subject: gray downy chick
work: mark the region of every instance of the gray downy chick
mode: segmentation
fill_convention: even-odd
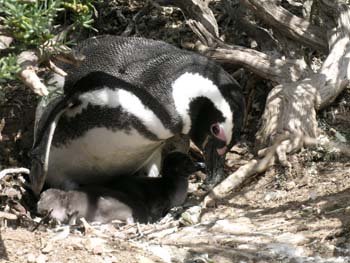
[[[97,221],[105,223],[115,220],[120,220],[130,222],[137,221],[142,223],[153,222],[161,218],[173,207],[182,205],[186,197],[188,188],[188,177],[198,169],[187,154],[177,152],[172,152],[167,155],[164,160],[162,166],[161,177],[156,178],[129,176],[117,176],[112,180],[102,185],[88,186],[82,186],[76,190],[66,191],[55,189],[49,189],[42,193],[38,205],[38,212],[43,213],[51,211],[50,217],[54,218],[63,223],[74,223],[74,219],[83,217],[89,221]]]

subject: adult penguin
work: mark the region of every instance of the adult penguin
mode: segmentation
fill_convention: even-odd
[[[160,162],[161,150],[168,139],[185,133],[204,152],[208,173],[208,181],[214,183],[221,179],[218,169],[223,167],[225,153],[238,140],[243,120],[244,108],[244,98],[237,82],[216,63],[201,55],[180,49],[161,41],[132,37],[123,37],[106,35],[88,39],[77,46],[74,50],[86,57],[79,67],[69,65],[61,66],[68,74],[66,78],[56,76],[55,82],[64,86],[64,95],[52,101],[38,117],[32,154],[32,164],[30,177],[33,191],[39,195],[45,182],[50,187],[65,189],[74,189],[80,185],[91,185],[102,182],[111,176],[141,173],[158,173],[154,169]]]

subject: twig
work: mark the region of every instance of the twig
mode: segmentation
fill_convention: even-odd
[[[253,0],[240,0],[240,3],[244,5],[252,11],[252,12],[266,23],[272,26],[281,31],[286,35],[291,38],[307,46],[326,52],[328,51],[328,47],[326,29],[321,27],[316,26],[312,24],[308,21],[302,18],[296,16],[291,13],[287,10],[280,6],[276,5],[276,1],[268,0],[263,1]]]
[[[53,210],[52,208],[44,217],[43,216],[39,222],[37,222],[37,223],[31,231],[32,232],[33,232],[38,229],[40,225],[42,225],[43,222],[49,218]]]
[[[0,219],[15,220],[19,219],[18,218],[17,215],[10,213],[2,211],[0,211]]]
[[[222,199],[228,195],[242,184],[244,180],[245,180],[254,174],[261,173],[265,171],[275,163],[275,155],[277,155],[277,159],[283,166],[290,166],[286,158],[281,158],[280,150],[282,146],[282,150],[285,154],[285,147],[289,147],[291,143],[293,151],[298,148],[299,149],[304,146],[310,146],[321,145],[325,147],[332,148],[343,154],[350,156],[350,150],[347,146],[330,141],[325,142],[321,137],[317,138],[313,138],[308,136],[304,136],[299,134],[300,135],[283,135],[279,136],[274,145],[259,151],[258,156],[265,156],[261,159],[253,159],[230,175],[213,189],[210,192],[204,199],[202,203],[204,207],[215,205],[215,199]],[[282,153],[282,157],[286,157]]]
[[[213,206],[215,203],[215,199],[222,199],[228,195],[242,184],[246,179],[252,175],[257,173],[261,173],[265,171],[274,164],[275,159],[274,157],[277,149],[281,144],[284,141],[291,138],[291,136],[285,135],[279,137],[274,144],[274,145],[268,148],[265,153],[265,157],[259,160],[257,159],[253,159],[230,175],[224,180],[209,192],[202,202],[203,207]]]
[[[0,141],[2,141],[3,137],[2,136],[2,132],[4,128],[6,123],[4,118],[2,118],[0,122]]]
[[[0,172],[0,180],[1,180],[6,176],[10,174],[21,174],[19,173],[29,174],[30,172],[30,170],[26,168],[7,168],[9,169],[5,169]]]
[[[84,217],[81,217],[80,220],[82,223],[84,228],[85,234],[92,233],[94,233],[95,232],[92,226],[88,223]]]
[[[67,75],[63,70],[56,66],[52,60],[55,59],[69,64],[78,65],[84,60],[85,56],[76,52],[68,47],[64,45],[60,45],[59,48],[55,47],[55,44],[65,38],[68,32],[74,27],[69,26],[58,34],[51,40],[43,44],[41,48],[48,54],[44,54],[40,55],[35,51],[31,50],[25,51],[19,54],[17,58],[17,61],[21,68],[19,75],[20,79],[24,82],[24,84],[33,90],[33,92],[41,96],[45,96],[48,95],[48,91],[45,85],[41,81],[36,73],[39,63],[46,62],[49,64],[49,68],[56,73],[65,76]]]
[[[48,91],[46,87],[41,81],[39,77],[37,75],[35,71],[37,67],[39,59],[37,55],[34,51],[25,51],[21,53],[20,53],[18,57],[17,58],[18,63],[21,67],[22,69],[19,74],[20,77],[24,84],[33,90],[33,92],[41,96],[45,96],[48,95]]]
[[[0,33],[0,50],[4,50],[10,47],[10,46],[14,39],[12,37],[4,35],[1,34],[1,31]]]
[[[67,73],[60,68],[55,65],[54,62],[53,63],[50,59],[49,62],[49,68],[54,72],[64,77],[67,76]]]

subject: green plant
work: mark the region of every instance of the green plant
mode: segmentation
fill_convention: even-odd
[[[16,57],[20,52],[31,49],[37,50],[41,60],[45,61],[52,55],[59,53],[63,50],[67,42],[66,38],[55,38],[55,35],[66,27],[70,26],[70,32],[75,32],[84,28],[93,29],[93,18],[95,10],[93,4],[95,0],[38,0],[34,1],[4,0],[0,0],[0,36],[5,35],[13,37],[14,41],[10,48],[2,52],[0,62],[0,81],[15,79],[19,69],[16,61]]]
[[[19,72],[20,68],[18,64],[17,63],[17,59],[15,55],[13,54],[9,54],[8,56],[2,57],[0,59],[0,85],[3,81],[4,82],[9,79],[11,79]]]

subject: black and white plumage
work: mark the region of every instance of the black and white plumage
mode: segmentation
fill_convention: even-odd
[[[43,214],[51,211],[50,216],[58,220],[63,223],[74,223],[75,219],[83,217],[90,221],[97,221],[105,223],[115,220],[121,220],[131,222],[137,221],[144,223],[156,221],[165,215],[171,208],[182,205],[186,198],[188,186],[188,177],[198,169],[188,156],[189,155],[179,152],[172,152],[167,155],[164,160],[160,178],[139,177],[130,175],[128,176],[119,175],[110,181],[105,185],[83,186],[75,190],[65,191],[57,189],[49,189],[42,193],[38,206],[38,212]]]
[[[44,112],[37,127],[33,152],[33,161],[31,177],[34,192],[39,193],[45,180],[51,187],[71,189],[81,184],[93,184],[119,174],[132,174],[136,172],[157,173],[153,168],[159,164],[161,150],[166,140],[178,134],[188,134],[195,144],[207,153],[207,165],[212,171],[216,168],[212,160],[221,159],[227,149],[238,140],[244,112],[244,100],[237,82],[217,64],[203,56],[177,48],[164,42],[139,38],[128,38],[113,36],[101,36],[86,40],[75,49],[86,57],[79,67],[68,66],[64,68],[68,75],[64,81],[64,96],[52,102]]]

